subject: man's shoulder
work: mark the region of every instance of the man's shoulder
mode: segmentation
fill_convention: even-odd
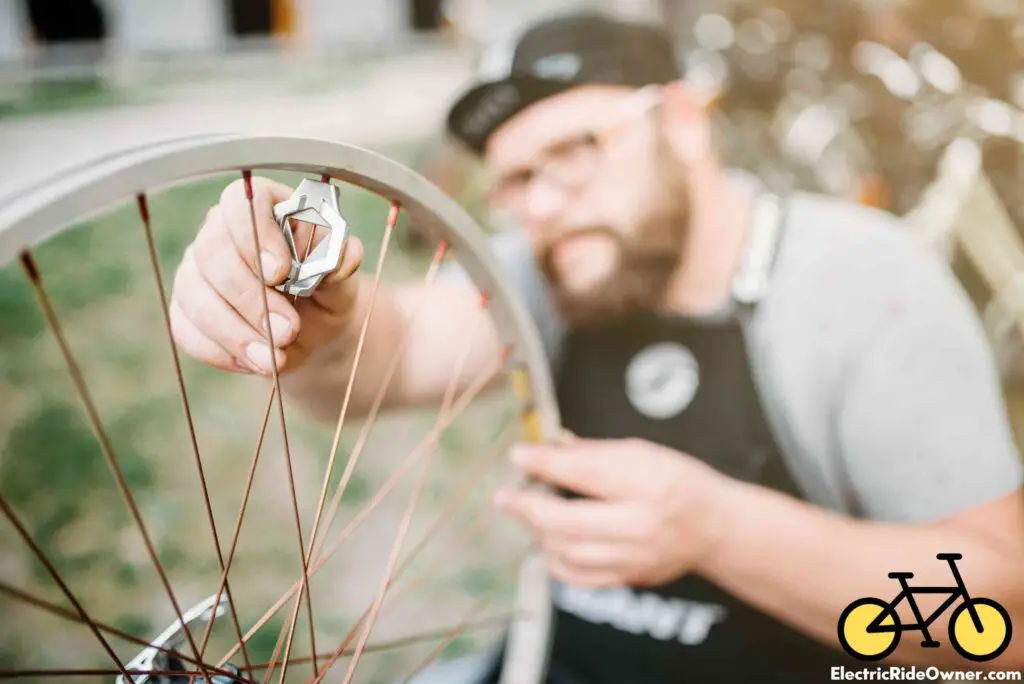
[[[842,199],[809,193],[794,193],[787,201],[786,223],[773,276],[769,308],[794,316],[798,313],[826,319],[828,327],[863,326],[894,308],[927,300],[959,296],[956,283],[947,265],[915,239],[902,219],[890,213]]]

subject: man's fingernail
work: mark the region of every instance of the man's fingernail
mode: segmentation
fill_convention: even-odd
[[[521,445],[517,445],[510,448],[510,460],[514,465],[522,467],[528,462],[529,458],[528,447]]]
[[[501,508],[506,508],[511,500],[510,493],[506,490],[503,489],[496,492],[493,497],[493,502],[496,507]]]
[[[281,263],[277,257],[268,252],[261,252],[260,259],[264,280],[268,283],[276,282]]]
[[[246,357],[256,368],[265,373],[273,373],[273,363],[268,345],[263,342],[252,342],[246,348]]]
[[[271,313],[268,318],[270,331],[274,339],[275,346],[280,345],[282,339],[286,339],[289,335],[291,331],[291,321],[283,315],[276,313]],[[266,330],[267,324],[264,322],[264,329]]]

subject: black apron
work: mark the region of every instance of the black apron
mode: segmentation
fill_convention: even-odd
[[[563,425],[580,436],[594,438],[638,437],[688,453],[735,479],[752,482],[804,499],[789,473],[771,433],[753,381],[742,326],[734,317],[713,322],[635,314],[588,331],[572,331],[566,340],[556,385]],[[549,678],[551,684],[651,684],[695,682],[823,682],[829,675],[829,667],[847,661],[840,652],[802,635],[697,576],[685,576],[661,588],[628,590],[626,603],[633,606],[633,616],[596,609],[591,599],[589,620],[557,607]],[[664,417],[673,408],[640,398],[640,410],[628,396],[627,369],[638,354],[658,344],[665,356],[696,361],[697,386],[691,400],[676,416]],[[696,631],[686,629],[686,612],[700,611]],[[661,379],[648,378],[656,396],[659,382],[685,382],[687,378]],[[685,387],[675,391],[676,398],[689,395]],[[556,597],[565,589],[556,586]]]

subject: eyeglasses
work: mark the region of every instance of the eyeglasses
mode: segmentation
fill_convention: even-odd
[[[661,86],[653,85],[644,87],[630,94],[621,104],[613,116],[599,126],[549,145],[536,155],[533,162],[501,175],[491,185],[487,194],[488,202],[492,209],[515,214],[522,213],[532,186],[539,181],[550,183],[565,192],[576,192],[586,184],[597,172],[603,148],[609,139],[638,117],[653,109],[661,100]]]

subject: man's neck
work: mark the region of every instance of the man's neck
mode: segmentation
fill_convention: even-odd
[[[738,269],[747,239],[754,197],[750,189],[731,181],[723,169],[716,167],[705,173],[695,173],[690,185],[691,221],[681,265],[671,282],[664,302],[666,311],[674,315],[697,316],[712,314],[727,303],[731,294],[733,280]]]

